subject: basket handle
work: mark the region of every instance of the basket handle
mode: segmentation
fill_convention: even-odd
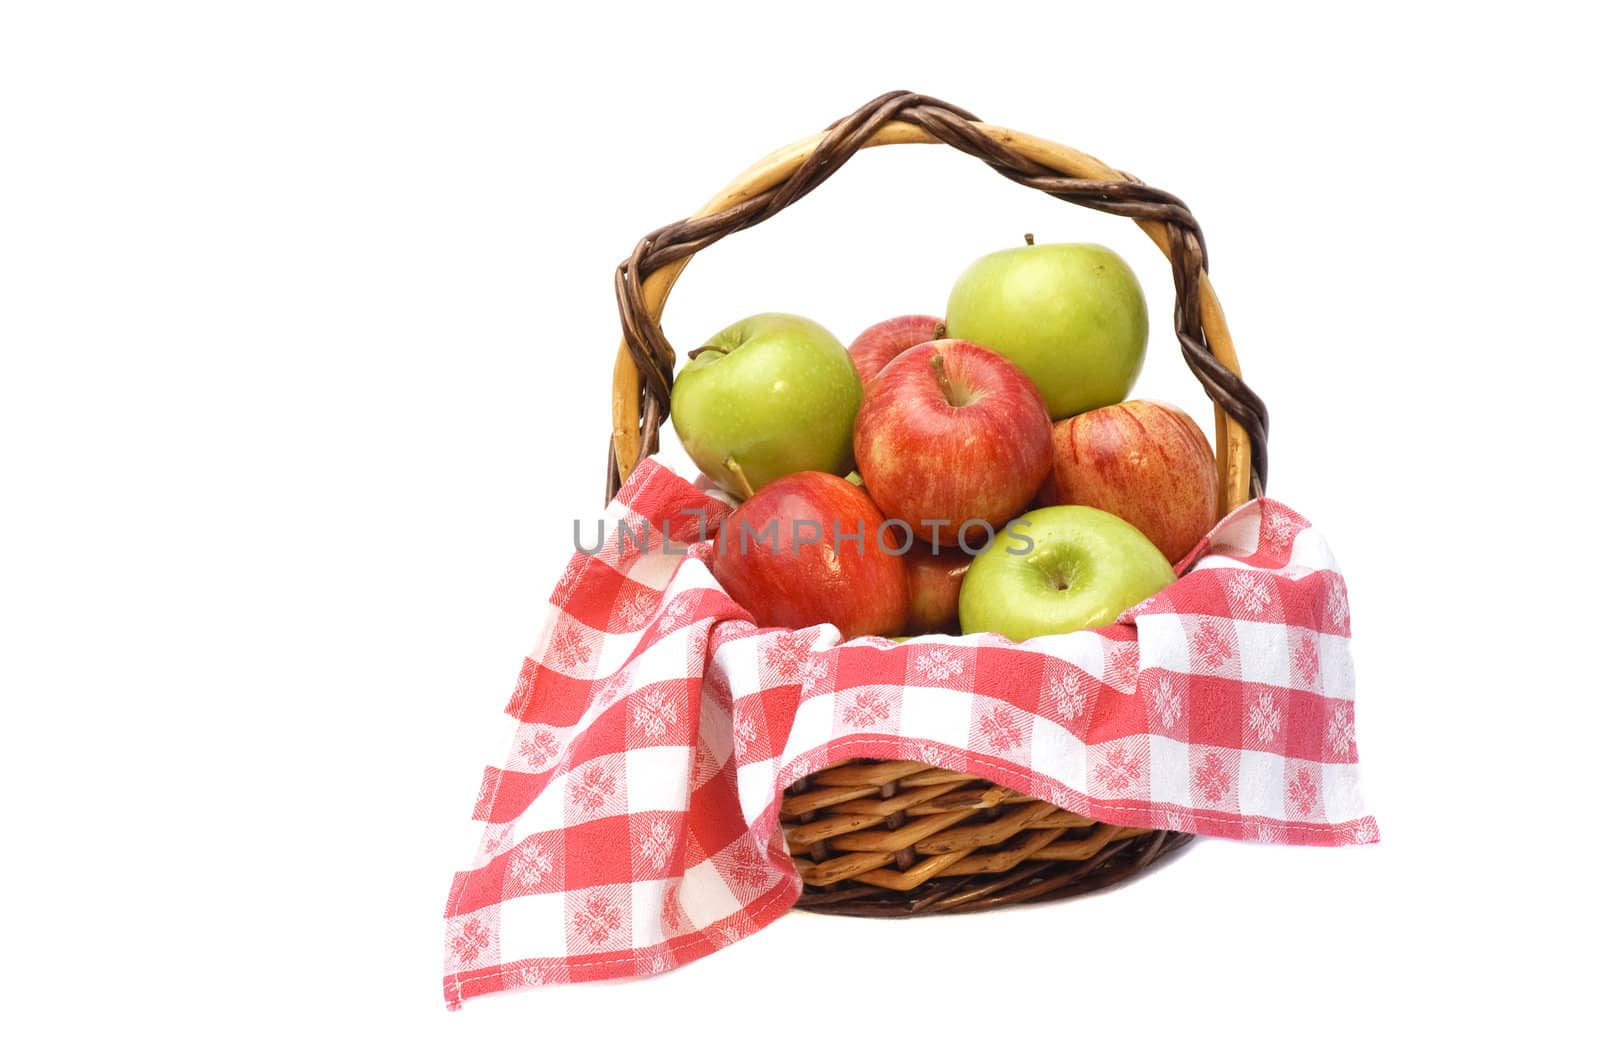
[[[1069,147],[981,122],[966,111],[922,95],[896,91],[879,97],[817,135],[787,146],[754,164],[692,217],[659,228],[641,239],[614,277],[624,335],[613,374],[612,432],[608,458],[606,498],[609,502],[641,458],[657,452],[660,425],[668,411],[676,354],[660,328],[660,315],[671,288],[693,254],[731,234],[763,221],[815,189],[861,148],[888,144],[943,143],[980,159],[1009,179],[1069,202],[1133,219],[1170,260],[1176,293],[1174,326],[1185,360],[1215,405],[1220,514],[1265,490],[1267,414],[1264,402],[1244,382],[1222,311],[1206,273],[1206,251],[1199,225],[1181,200]]]

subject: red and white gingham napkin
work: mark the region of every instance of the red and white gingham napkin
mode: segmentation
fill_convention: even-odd
[[[606,511],[604,549],[575,555],[553,593],[550,614],[507,708],[516,731],[505,766],[487,769],[474,816],[484,829],[472,867],[455,875],[446,908],[446,1004],[508,988],[649,974],[667,970],[753,933],[791,908],[802,886],[779,829],[780,794],[795,779],[847,758],[909,759],[986,778],[1102,822],[1275,842],[1334,845],[1377,841],[1378,830],[1359,797],[1345,585],[1323,540],[1300,515],[1272,500],[1254,500],[1227,516],[1196,549],[1179,580],[1105,628],[1014,643],[990,635],[839,641],[836,628],[758,629],[708,571],[709,540],[729,507],[648,459]]]

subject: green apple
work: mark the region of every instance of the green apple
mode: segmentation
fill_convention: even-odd
[[[671,394],[671,419],[687,454],[718,487],[745,499],[768,483],[793,472],[818,471],[842,475],[853,468],[852,429],[864,390],[845,346],[820,324],[794,314],[767,313],[745,318],[716,334],[696,351],[676,379]]]
[[[955,283],[947,307],[947,336],[973,341],[1007,357],[1030,377],[1045,399],[1052,421],[1126,399],[1144,361],[1149,329],[1146,303],[1136,276],[1126,262],[1110,249],[1092,243],[1027,245],[994,252],[973,263]]]
[[[1071,505],[1035,509],[1014,520],[973,560],[960,589],[959,612],[962,633],[997,632],[1014,641],[1111,624],[1125,610],[1161,590],[1175,579],[1174,571],[1159,549],[1131,524],[1114,515],[1091,507]]]

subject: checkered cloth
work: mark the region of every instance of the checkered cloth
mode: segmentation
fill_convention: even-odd
[[[911,760],[979,776],[1102,822],[1284,843],[1336,845],[1377,841],[1377,827],[1359,798],[1348,611],[1344,583],[1322,538],[1296,513],[1275,501],[1255,500],[1231,513],[1179,567],[1180,579],[1105,628],[1014,643],[991,635],[840,641],[836,628],[760,629],[711,577],[708,541],[730,508],[649,459],[605,512],[603,548],[575,554],[552,595],[549,616],[507,708],[516,730],[505,766],[487,769],[473,818],[484,826],[472,867],[455,875],[447,902],[444,992],[448,1005],[506,988],[660,973],[749,935],[790,909],[802,887],[778,825],[781,792],[796,779],[848,758]]]

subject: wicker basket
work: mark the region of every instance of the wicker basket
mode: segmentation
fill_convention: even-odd
[[[773,152],[744,173],[692,217],[661,228],[643,238],[615,275],[624,336],[613,375],[613,425],[607,471],[608,502],[642,457],[654,453],[669,401],[676,355],[658,324],[666,297],[690,257],[723,237],[764,220],[808,193],[863,147],[941,142],[980,159],[1007,178],[1066,201],[1132,218],[1171,261],[1175,290],[1175,331],[1186,361],[1216,406],[1219,515],[1260,492],[1265,481],[1266,407],[1243,381],[1219,303],[1206,275],[1205,246],[1198,224],[1183,202],[1071,148],[982,122],[960,108],[916,94],[895,91],[880,97],[815,136]],[[1124,880],[1190,840],[1187,834],[1101,824],[975,777],[910,762],[853,761],[830,767],[796,783],[782,801],[782,825],[806,886],[800,907],[852,915],[899,916],[978,909],[1084,893]]]

